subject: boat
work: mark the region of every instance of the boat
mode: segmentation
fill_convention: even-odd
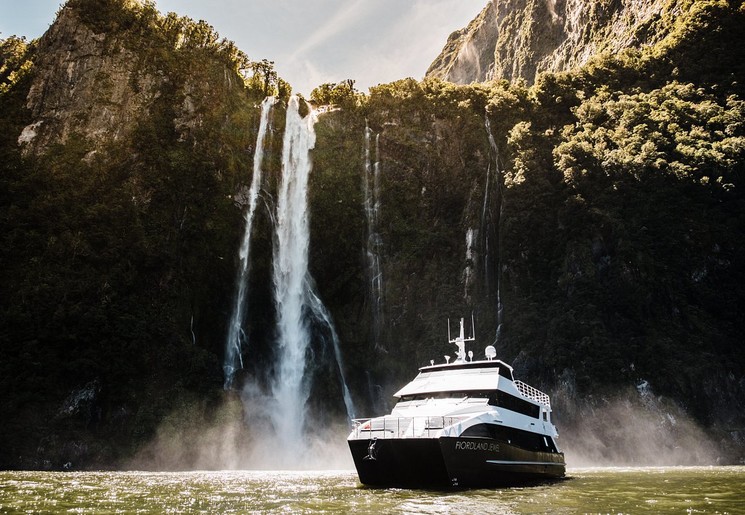
[[[473,336],[466,338],[464,334],[464,320],[460,319],[460,335],[452,340],[448,321],[448,340],[458,346],[455,360],[445,355],[445,363],[420,367],[417,376],[393,395],[398,400],[390,414],[373,418],[355,419],[348,441],[360,482],[365,485],[380,487],[426,488],[484,488],[527,484],[561,479],[565,474],[565,459],[557,444],[558,433],[552,421],[552,411],[549,395],[514,378],[512,366],[496,358],[496,350],[492,345],[486,346],[484,359],[474,361],[472,350],[466,354],[465,343],[475,341]]]

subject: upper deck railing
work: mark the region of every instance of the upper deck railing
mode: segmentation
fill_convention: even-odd
[[[550,399],[548,395],[541,391],[519,380],[515,380],[514,383],[520,393],[526,397],[546,406],[546,407],[550,409]]]

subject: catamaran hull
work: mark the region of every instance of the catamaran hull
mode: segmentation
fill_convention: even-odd
[[[348,440],[361,484],[373,486],[405,487],[414,488],[457,488],[510,486],[562,478],[565,473],[564,453],[553,453],[529,451],[503,442],[485,438],[466,438],[440,437],[442,438],[379,439],[371,446],[372,440]]]

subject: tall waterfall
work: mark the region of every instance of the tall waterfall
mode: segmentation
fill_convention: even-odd
[[[503,324],[503,307],[501,297],[501,276],[502,272],[501,267],[501,222],[503,211],[503,197],[502,199],[503,178],[499,169],[499,154],[498,147],[493,135],[489,118],[485,114],[485,126],[493,155],[494,153],[495,179],[495,185],[497,209],[497,219],[495,223],[497,230],[496,275],[497,317],[497,325],[495,337],[495,344],[499,342],[501,336]],[[491,170],[491,162],[487,170],[486,188],[485,192],[484,205],[482,213],[482,223],[486,218]],[[487,253],[489,246],[488,237],[488,231],[484,231],[486,240],[484,247]],[[485,264],[488,263],[488,255],[485,254]],[[486,275],[489,266],[484,266]]]
[[[383,277],[380,256],[381,239],[378,231],[380,203],[380,178],[379,133],[375,138],[375,159],[374,164],[371,157],[371,136],[373,132],[366,123],[365,132],[365,167],[363,179],[364,205],[367,223],[367,237],[366,256],[368,264],[369,298],[371,309],[373,332],[373,340],[376,349],[382,349],[381,336],[383,321],[382,317],[383,309]]]
[[[245,308],[250,264],[250,239],[261,181],[264,150],[264,141],[269,125],[269,117],[272,107],[275,103],[274,97],[268,97],[262,102],[260,122],[256,142],[253,166],[253,174],[246,204],[245,221],[245,227],[239,251],[240,264],[236,284],[236,290],[228,330],[223,367],[224,373],[224,389],[229,389],[233,387],[236,372],[243,368],[242,351],[247,338],[243,328],[246,312]]]
[[[307,201],[308,181],[312,166],[309,152],[315,145],[314,123],[317,117],[312,113],[303,119],[299,113],[299,99],[292,95],[288,105],[282,155],[282,176],[278,192],[273,264],[273,279],[277,317],[278,350],[276,367],[271,389],[273,400],[271,418],[275,431],[281,442],[302,442],[306,413],[306,405],[310,392],[306,361],[311,338],[309,315],[314,317],[316,321],[327,326],[333,335],[337,364],[342,371],[336,332],[325,308],[313,290],[308,268],[309,232],[309,217]],[[353,417],[353,408],[344,377],[341,373],[342,389],[349,416]]]

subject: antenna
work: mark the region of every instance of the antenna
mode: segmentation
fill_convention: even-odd
[[[450,343],[456,343],[456,345],[459,341],[466,342],[475,341],[475,337],[474,332],[475,334],[474,326],[472,325],[472,335],[466,338],[464,332],[464,318],[460,318],[460,332],[459,336],[455,338],[451,338],[450,331],[450,324],[448,318],[448,337]],[[473,314],[472,316],[472,323],[473,325]]]
[[[475,337],[473,335],[467,338],[465,337],[464,322],[464,318],[461,318],[460,321],[459,336],[453,339],[450,334],[450,329],[449,318],[448,321],[448,332],[449,342],[457,345],[458,349],[455,362],[465,362],[466,360],[465,342],[475,341]],[[473,321],[473,314],[472,316],[472,323]]]

